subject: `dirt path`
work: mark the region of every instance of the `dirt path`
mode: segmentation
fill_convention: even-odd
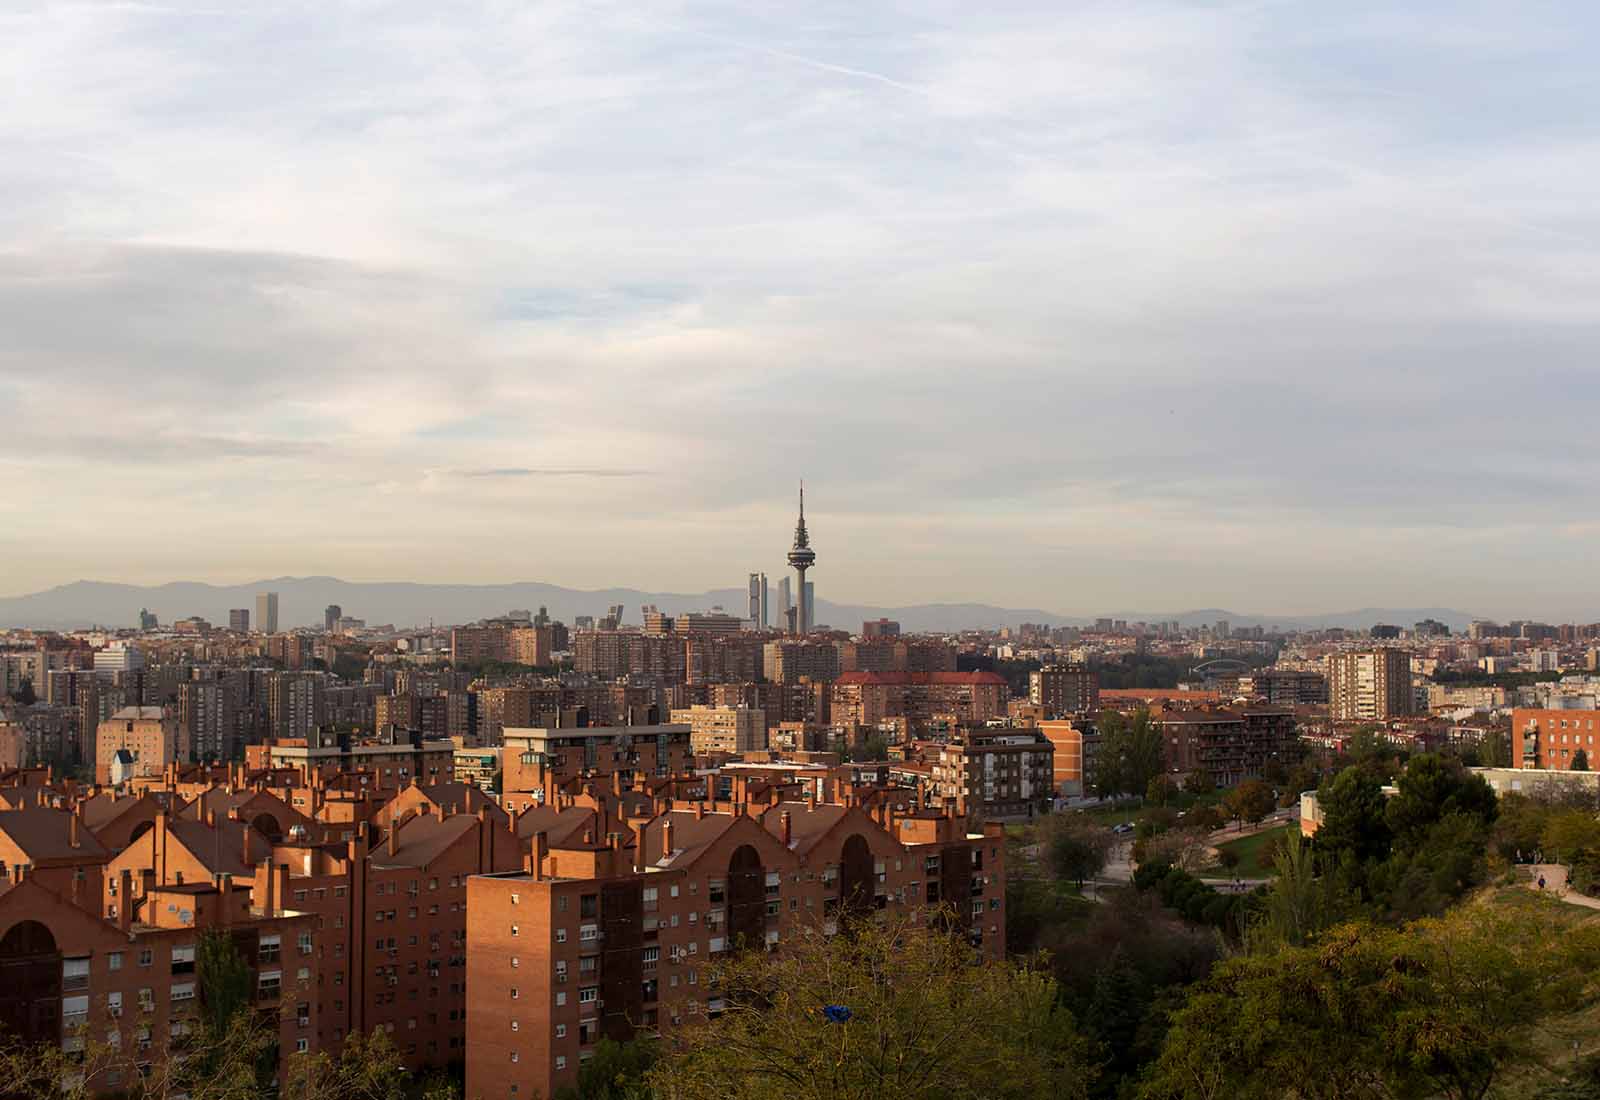
[[[1567,868],[1562,865],[1541,864],[1531,866],[1532,878],[1528,885],[1530,889],[1539,890],[1538,882],[1541,877],[1546,881],[1544,891],[1561,900],[1574,905],[1600,910],[1600,899],[1572,892],[1567,889]]]

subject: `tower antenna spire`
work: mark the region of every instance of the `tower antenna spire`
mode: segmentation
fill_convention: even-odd
[[[813,625],[811,621],[811,606],[807,596],[806,572],[814,563],[816,555],[810,544],[804,516],[804,484],[801,478],[799,488],[799,514],[796,526],[793,546],[788,555],[788,563],[796,570],[798,586],[797,597],[798,611],[795,630],[803,635],[808,633]]]

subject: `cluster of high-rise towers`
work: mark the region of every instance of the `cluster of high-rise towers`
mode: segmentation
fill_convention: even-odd
[[[806,572],[815,564],[816,555],[810,544],[804,516],[804,491],[802,483],[799,500],[799,512],[792,546],[787,556],[788,563],[796,575],[793,589],[789,577],[783,576],[778,583],[779,624],[791,633],[808,634],[815,625],[814,585],[806,579]],[[749,596],[748,619],[762,630],[771,626],[767,574],[753,571],[749,576],[748,590]]]

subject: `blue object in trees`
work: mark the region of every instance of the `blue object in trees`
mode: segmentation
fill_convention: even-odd
[[[824,1007],[823,1012],[828,1021],[832,1023],[842,1024],[848,1022],[853,1015],[849,1007],[840,1005],[829,1005]]]

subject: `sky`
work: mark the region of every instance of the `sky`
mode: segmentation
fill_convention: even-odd
[[[1075,612],[1217,606],[1288,615],[1383,604],[1565,619],[1600,614],[1589,576],[1596,536],[1600,202],[1596,9],[1582,2],[895,3],[248,2],[5,2],[0,26],[0,595],[85,579],[144,583],[326,573],[356,580],[514,581],[695,591],[781,573],[803,476],[820,594],[874,604],[974,600]]]

